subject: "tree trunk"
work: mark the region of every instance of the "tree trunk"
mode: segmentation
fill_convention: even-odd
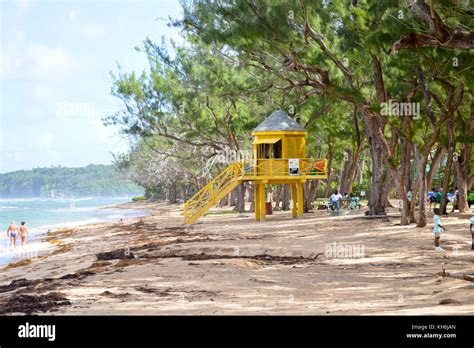
[[[456,202],[458,206],[459,212],[460,213],[471,213],[471,211],[468,206],[468,199],[467,201],[468,192],[467,179],[463,174],[463,172],[458,162],[455,163],[455,168],[457,173],[458,183],[457,181],[458,193],[458,198]]]
[[[448,201],[447,196],[448,191],[449,187],[449,181],[451,173],[451,169],[453,161],[453,156],[455,147],[454,138],[454,123],[451,119],[447,123],[448,142],[447,161],[443,181],[442,196],[441,207],[441,212],[443,215],[447,215],[447,211],[446,209]]]
[[[389,171],[386,171],[385,175],[384,186],[384,195],[385,203],[384,203],[386,207],[394,208],[394,207],[390,201],[390,193],[393,188],[393,179]]]
[[[443,156],[446,152],[446,150],[444,147],[440,146],[436,151],[431,162],[430,169],[428,174],[427,183],[427,189],[431,189],[433,184],[433,181],[439,166],[440,161]]]
[[[332,143],[332,139],[330,136],[328,139],[328,176],[325,194],[325,197],[329,197],[332,191],[332,187],[331,187],[333,172],[332,167],[333,157],[334,155]]]
[[[239,184],[235,190],[236,192],[236,202],[235,206],[233,210],[237,211],[240,213],[244,213],[245,211],[245,185],[243,181],[240,185]]]
[[[290,210],[290,191],[288,183],[283,185],[282,194],[282,203],[281,210],[285,211]]]
[[[347,176],[347,183],[345,189],[348,194],[352,193],[353,189],[353,184],[356,178],[357,171],[360,158],[363,148],[363,138],[361,135],[359,128],[359,121],[358,117],[359,115],[358,108],[354,107],[353,117],[354,121],[354,124],[356,132],[356,137],[355,148],[353,152],[354,154],[353,158],[351,158],[351,164]]]
[[[186,186],[184,182],[180,182],[180,189],[181,199],[184,201],[182,202],[186,202],[187,198],[187,193]]]
[[[426,171],[427,161],[427,157],[420,153],[416,145],[414,145],[415,156],[418,166],[418,173],[419,209],[418,216],[417,227],[423,227],[427,225],[426,210],[426,202],[427,182]]]
[[[344,152],[343,164],[341,170],[341,172],[339,178],[339,183],[338,188],[339,192],[343,195],[348,192],[347,191],[347,183],[348,175],[351,165],[352,156],[352,152],[350,149],[346,149]]]
[[[245,184],[245,188],[247,192],[247,202],[250,203],[253,201],[253,198],[251,194],[251,183],[246,181],[243,183]]]
[[[393,179],[399,196],[403,203],[402,205],[401,224],[406,226],[409,222],[409,204],[407,196],[407,191],[405,187],[404,181],[393,161],[393,155],[391,150],[383,133],[382,121],[379,115],[375,114],[365,105],[360,105],[359,108],[363,112],[371,155],[373,164],[372,165],[373,171],[372,176],[371,191],[369,199],[369,212],[366,214],[372,214],[377,210],[385,215],[383,195],[380,200],[378,197],[384,190],[379,186],[384,183],[381,179],[381,157],[383,157]],[[378,199],[378,203],[370,202],[373,198]],[[374,194],[372,191],[378,191]]]
[[[412,154],[412,147],[410,141],[401,137],[400,140],[400,169],[403,180],[404,185],[406,192],[411,191],[412,193],[412,200],[407,208],[407,213],[409,218],[409,222],[412,223],[416,222],[415,217],[415,202],[416,192],[414,192],[415,187],[414,186],[412,180],[411,172],[412,168],[411,164]],[[408,135],[411,139],[412,134],[411,119],[407,117],[404,117],[401,123],[402,131]]]
[[[254,212],[255,210],[255,203],[254,198],[255,188],[253,184],[249,183],[248,186],[248,193],[249,193],[248,197],[251,204],[250,207],[250,212]]]
[[[238,194],[236,189],[235,189],[230,192],[230,193],[228,201],[228,205],[236,208],[233,210],[238,210],[238,207],[236,207],[237,201],[238,197],[237,199]]]
[[[461,146],[460,156],[457,157],[454,164],[457,175],[459,196],[457,202],[460,213],[471,213],[468,203],[467,195],[470,188],[469,182],[469,178],[471,174],[471,167],[473,163],[472,152],[472,143],[462,143]],[[474,100],[472,105],[471,103],[471,117],[469,122],[469,126],[467,130],[468,134],[474,134]],[[465,129],[462,130],[466,133]]]
[[[369,210],[368,215],[386,215],[385,211],[383,183],[383,175],[382,158],[382,154],[380,149],[376,142],[373,142],[370,150],[372,159],[372,173],[370,194],[369,201]]]
[[[274,205],[274,209],[275,211],[279,211],[281,210],[280,201],[281,203],[282,189],[282,185],[278,184],[273,197],[274,197],[275,207]]]
[[[170,204],[174,204],[177,203],[177,183],[174,181],[172,181],[168,189],[168,201]]]
[[[363,183],[364,173],[365,169],[366,155],[364,150],[364,153],[360,161],[359,174],[358,183],[359,191],[361,190]]]
[[[353,186],[354,182],[356,179],[358,167],[359,162],[362,151],[362,144],[359,144],[357,148],[348,173],[347,180],[346,192],[349,194],[353,192]]]
[[[315,180],[309,180],[311,181],[306,181],[304,184],[304,213],[306,213],[312,210],[312,202],[314,201],[316,194],[317,189],[319,185],[319,180],[313,181]]]
[[[448,191],[449,187],[449,181],[451,173],[452,161],[452,154],[453,150],[448,147],[447,161],[446,163],[442,187],[442,198],[440,206],[441,213],[444,215],[447,215],[447,211],[446,209],[448,201],[447,196]]]

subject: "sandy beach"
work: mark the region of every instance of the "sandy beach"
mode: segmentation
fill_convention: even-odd
[[[45,241],[51,246],[50,252],[7,265],[1,269],[0,294],[0,314],[97,315],[153,315],[170,314],[193,315],[266,315],[270,314],[323,315],[377,314],[384,315],[474,315],[474,286],[472,282],[439,275],[443,268],[450,273],[474,273],[474,251],[470,250],[469,216],[454,213],[442,219],[448,230],[442,236],[443,253],[434,253],[431,212],[427,227],[399,226],[398,209],[389,209],[389,222],[364,218],[362,209],[339,217],[327,211],[311,212],[296,220],[291,218],[291,212],[276,212],[263,223],[255,222],[252,213],[239,214],[227,212],[230,208],[215,208],[195,225],[184,226],[181,206],[162,203],[137,202],[121,205],[121,209],[143,209],[153,212],[150,216],[125,220],[123,224],[111,222],[50,231]]]

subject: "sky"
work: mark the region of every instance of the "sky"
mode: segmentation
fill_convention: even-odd
[[[119,99],[111,96],[112,78],[109,72],[118,72],[117,62],[123,71],[142,71],[148,67],[145,55],[134,50],[147,37],[157,42],[179,38],[177,30],[166,25],[169,17],[180,18],[181,10],[178,0],[95,0],[59,1],[55,0],[17,1],[0,0],[0,173],[39,167],[61,166],[76,167],[91,164],[107,164],[112,162],[112,153],[126,152],[128,145],[127,139],[118,134],[118,128],[104,126],[101,119],[118,111],[123,107]]]

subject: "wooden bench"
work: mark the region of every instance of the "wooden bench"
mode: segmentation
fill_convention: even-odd
[[[318,210],[327,210],[328,208],[328,199],[326,198],[317,198],[312,204],[313,208],[315,208]]]

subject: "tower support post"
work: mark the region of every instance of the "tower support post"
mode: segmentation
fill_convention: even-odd
[[[297,204],[298,200],[297,193],[297,185],[295,184],[291,184],[291,189],[292,207],[292,217],[295,218],[297,217]]]
[[[303,188],[303,184],[304,183],[300,182],[298,184],[298,205],[298,216],[302,216],[304,211],[304,199]]]
[[[261,208],[260,199],[261,198],[260,191],[260,184],[255,184],[254,193],[254,201],[255,215],[256,221],[260,221],[260,206]]]
[[[265,188],[265,184],[263,183],[264,184],[260,184],[260,205],[261,203],[260,210],[260,221],[265,221],[266,217],[266,205]]]

